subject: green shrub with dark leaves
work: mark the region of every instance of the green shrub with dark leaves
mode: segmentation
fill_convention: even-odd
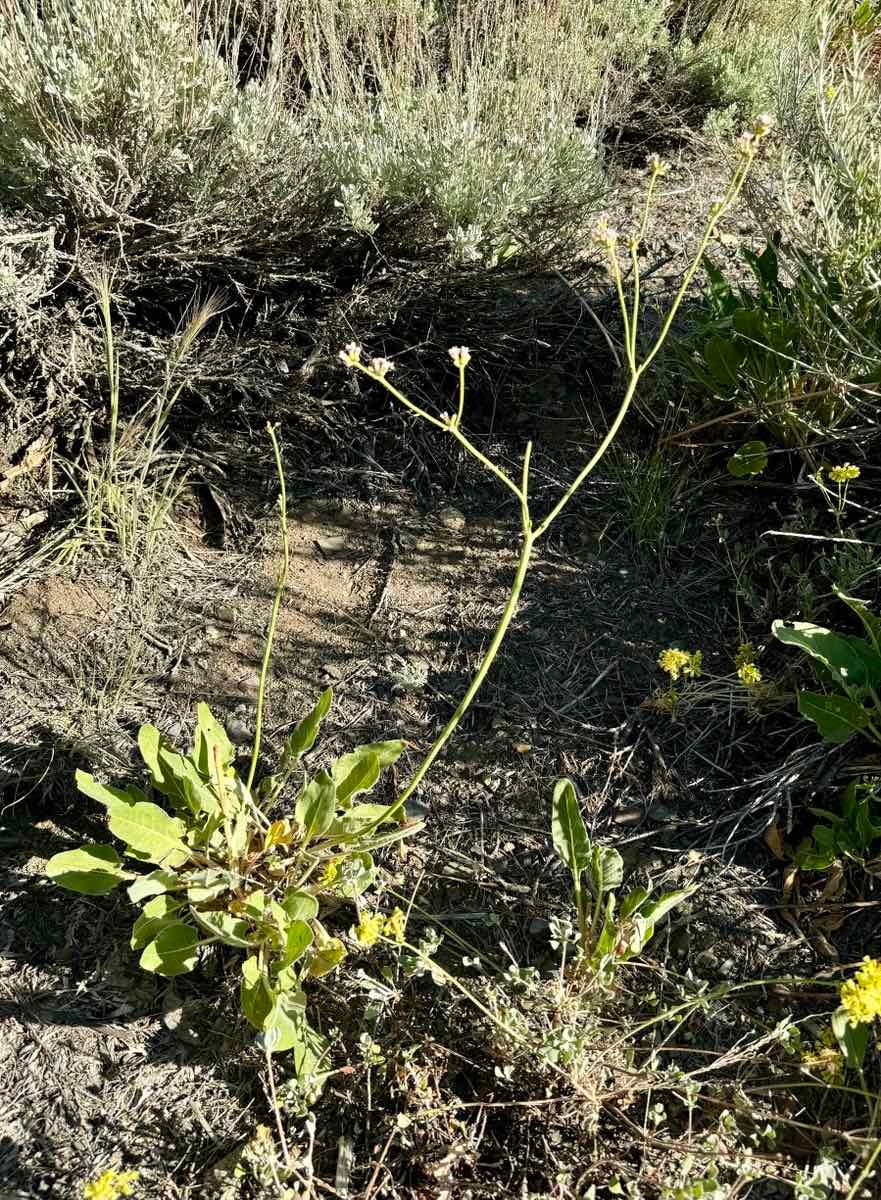
[[[292,1050],[299,1076],[319,1077],[327,1045],[306,1019],[305,981],[330,973],[346,956],[344,943],[325,929],[321,910],[347,900],[355,903],[377,878],[373,852],[419,830],[420,821],[400,822],[401,808],[363,800],[406,746],[398,740],[362,745],[310,777],[303,768],[302,757],[313,745],[333,697],[330,688],[286,740],[277,770],[251,789],[236,770],[233,744],[206,704],[200,704],[193,751],[183,755],[152,724],[141,727],[138,746],[149,773],[148,788],[106,786],[84,771],[76,773],[79,791],[106,807],[109,831],[124,845],[121,855],[112,844],[90,845],[55,855],[46,866],[49,878],[75,892],[100,896],[125,883],[130,900],[141,909],[130,939],[144,969],[170,978],[193,970],[210,946],[227,946],[242,952],[240,996],[244,1016],[260,1032],[267,1051]]]

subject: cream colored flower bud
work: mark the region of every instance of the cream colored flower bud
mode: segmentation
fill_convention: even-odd
[[[346,366],[353,367],[360,363],[362,355],[362,348],[360,344],[352,342],[345,346],[345,348],[339,352],[339,358]]]
[[[393,362],[383,357],[376,357],[371,360],[370,367],[373,373],[381,378],[385,378],[389,373],[395,369]]]
[[[469,348],[465,346],[454,346],[449,348],[448,353],[456,366],[460,368],[466,367],[470,361],[471,357]]]

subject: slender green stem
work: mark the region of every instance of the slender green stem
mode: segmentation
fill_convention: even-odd
[[[881,1151],[881,1137],[876,1142],[873,1150],[868,1160],[848,1192],[844,1200],[856,1200],[860,1193],[863,1183],[872,1177],[873,1169]]]
[[[266,686],[280,607],[289,572],[290,552],[287,522],[286,489],[281,453],[275,429],[271,424],[267,424],[267,432],[272,444],[280,489],[280,525],[282,537],[283,563],[277,581],[264,650],[259,681],[254,740],[250,767],[246,787],[251,790],[256,772],[262,737]]]
[[[478,668],[459,704],[422,762],[398,798],[383,819],[387,820],[397,815],[402,811],[407,800],[419,785],[448,740],[456,729],[480,688],[492,665],[517,609],[521,592],[530,564],[535,538],[535,534],[529,533],[523,536],[520,554],[512,587],[503,613],[492,640],[484,655]]]
[[[466,364],[461,361],[458,368],[459,372],[459,398],[457,415],[455,419],[455,424],[458,429],[463,418],[465,398],[465,374]]]

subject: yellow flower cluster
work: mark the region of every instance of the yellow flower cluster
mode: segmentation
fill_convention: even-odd
[[[738,677],[743,684],[748,687],[757,685],[762,679],[762,674],[755,662],[756,651],[752,643],[742,643],[738,648],[735,658],[735,663]]]
[[[399,944],[403,943],[406,923],[405,913],[398,907],[396,906],[385,923],[383,931],[385,935]]]
[[[361,914],[358,925],[353,929],[353,936],[358,943],[364,946],[373,946],[379,939],[383,931],[384,919],[381,913],[370,914],[365,912]]]
[[[835,1038],[830,1028],[823,1032],[818,1043],[813,1047],[804,1049],[801,1054],[801,1060],[806,1069],[817,1075],[829,1084],[836,1084],[841,1082],[844,1072],[844,1060],[842,1054],[835,1044]]]
[[[333,861],[329,861],[324,866],[319,876],[318,882],[320,887],[329,887],[337,880],[339,873],[339,868],[337,862]]]
[[[881,961],[865,957],[861,966],[853,977],[842,984],[840,991],[841,1002],[847,1013],[851,1025],[868,1024],[876,1017],[881,1016]]]
[[[661,653],[658,660],[659,667],[669,675],[672,681],[678,680],[680,675],[686,678],[695,678],[700,676],[702,668],[702,651],[685,651],[674,648],[668,648]]]
[[[139,1177],[139,1173],[135,1171],[126,1171],[120,1172],[112,1169],[108,1169],[95,1179],[84,1185],[83,1192],[83,1200],[118,1200],[122,1197],[134,1196],[134,1185]]]
[[[838,484],[846,483],[860,477],[860,468],[850,463],[846,463],[832,467],[828,471],[829,477],[832,481]]]
[[[737,668],[737,674],[740,680],[745,686],[750,687],[759,684],[762,680],[762,675],[760,669],[753,663],[744,663]]]
[[[380,913],[361,913],[358,926],[353,928],[352,935],[362,946],[373,946],[383,934],[399,944],[403,943],[406,921],[405,915],[400,908],[396,907],[387,919]]]

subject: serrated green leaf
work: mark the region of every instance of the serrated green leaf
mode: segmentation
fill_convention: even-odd
[[[133,882],[127,890],[129,898],[132,903],[139,903],[150,897],[157,896],[183,886],[183,883],[179,876],[170,871],[156,870],[146,875],[140,876]]]
[[[842,696],[803,692],[798,693],[798,706],[801,714],[815,723],[822,737],[827,741],[838,744],[845,742],[855,733],[865,729],[869,721],[869,716],[863,706]]]
[[[291,889],[286,893],[281,902],[282,907],[287,915],[288,919],[292,921],[309,921],[317,917],[319,909],[319,902],[313,894],[305,891]]]
[[[333,778],[322,770],[306,785],[297,801],[295,808],[295,820],[302,830],[304,844],[308,844],[323,834],[329,827],[334,818],[337,802],[336,787]]]
[[[154,940],[147,945],[140,957],[140,965],[144,969],[166,977],[172,977],[193,970],[197,962],[198,934],[193,927],[177,920],[163,927]]]
[[[94,895],[107,894],[133,875],[122,868],[120,857],[114,847],[109,845],[90,845],[58,853],[50,858],[46,866],[46,875],[61,887],[81,894]]]
[[[744,443],[727,462],[727,470],[733,477],[740,478],[756,476],[760,474],[768,467],[768,448],[766,443],[757,440]]]
[[[330,709],[333,697],[332,689],[328,688],[321,696],[311,712],[303,719],[289,736],[285,739],[282,758],[283,768],[288,770],[297,764],[299,760],[314,744],[322,721]]]
[[[841,690],[848,693],[881,684],[881,655],[865,640],[849,635],[837,633],[811,623],[775,621],[772,625],[772,634],[784,644],[793,645],[803,650],[826,667]]]
[[[215,717],[206,703],[200,702],[197,709],[197,729],[194,741],[193,760],[200,774],[209,779],[215,779],[215,759],[217,759],[222,772],[231,764],[235,756],[235,751],[224,728]]]
[[[552,802],[551,829],[554,848],[561,859],[575,876],[586,868],[590,860],[592,847],[581,815],[573,783],[568,779],[561,779],[555,785]]]

